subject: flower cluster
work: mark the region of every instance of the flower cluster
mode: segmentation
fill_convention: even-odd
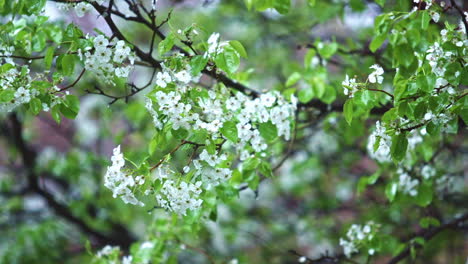
[[[116,263],[127,264],[136,263],[143,264],[150,263],[151,254],[150,254],[154,247],[155,243],[151,241],[143,241],[139,247],[132,247],[131,255],[121,257],[124,253],[119,246],[113,246],[107,245],[105,246],[95,254],[95,260],[99,260],[96,262],[91,263],[103,263],[102,260],[105,259],[107,261],[104,263]]]
[[[114,252],[118,252],[120,249],[119,247],[115,246],[106,245],[99,251],[96,254],[97,257],[100,258],[108,256],[114,253]]]
[[[417,188],[419,185],[419,180],[411,178],[407,172],[403,169],[398,167],[397,172],[399,176],[398,188],[400,189],[402,193],[407,194],[411,196],[416,196],[418,192]]]
[[[184,91],[187,89],[187,85],[192,82],[197,82],[201,76],[192,76],[191,71],[191,67],[187,64],[185,68],[178,71],[174,71],[167,67],[162,62],[161,66],[163,71],[156,73],[156,85],[162,88],[166,88],[171,83],[178,86],[180,90]],[[183,57],[182,53],[178,55]]]
[[[85,53],[84,52],[85,66],[86,70],[90,71],[97,75],[98,77],[103,79],[107,83],[112,84],[114,76],[126,78],[133,68],[135,57],[128,46],[122,40],[118,41],[115,38],[111,43],[104,35],[99,35],[93,39],[93,48],[89,47]],[[81,59],[83,59],[80,49],[79,54]]]
[[[124,157],[120,150],[120,145],[113,149],[113,156],[111,157],[112,165],[106,169],[107,171],[104,177],[104,184],[108,189],[112,190],[114,199],[115,197],[120,196],[122,200],[126,203],[143,206],[144,204],[136,198],[131,188],[135,187],[137,185],[141,185],[145,183],[145,179],[141,176],[134,177],[122,170],[125,166],[125,162]]]
[[[31,87],[31,83],[32,79],[29,74],[29,68],[24,67],[20,71],[14,66],[10,64],[5,64],[2,66],[6,66],[11,65],[10,69],[6,70],[8,68],[4,67],[5,71],[0,74],[0,91],[3,92],[3,97],[5,94],[9,94],[10,100],[2,103],[0,103],[0,112],[10,112],[19,106],[30,102],[30,100],[38,95],[38,91]]]
[[[437,178],[436,183],[436,190],[439,196],[443,196],[445,194],[450,194],[456,192],[458,187],[464,186],[463,182],[462,184],[457,184],[456,177],[453,175],[444,175],[441,177]]]
[[[235,97],[230,97],[226,102],[225,108],[238,120],[237,126],[238,136],[240,140],[237,146],[237,150],[241,152],[241,161],[248,156],[248,152],[245,152],[245,146],[250,145],[256,153],[264,151],[267,147],[258,129],[254,127],[254,123],[265,123],[270,122],[277,127],[278,136],[284,136],[285,140],[290,140],[290,120],[294,113],[297,102],[293,95],[291,99],[291,103],[287,103],[281,95],[277,92],[269,92],[271,93],[262,94],[259,98],[251,99],[241,93],[237,93]]]
[[[339,244],[343,247],[344,253],[349,259],[353,253],[357,253],[361,247],[370,242],[371,242],[374,237],[374,234],[379,227],[379,225],[371,221],[364,225],[365,226],[353,224],[347,232],[346,235],[346,239],[340,238]],[[373,255],[375,253],[375,249],[369,247],[368,251],[369,255]]]
[[[0,57],[7,63],[14,65],[13,59],[9,56],[13,55],[14,50],[15,52],[15,47],[13,46],[6,45],[4,44],[0,44]]]
[[[93,9],[93,7],[90,3],[86,2],[82,2],[74,3],[71,1],[68,3],[57,3],[57,8],[61,10],[66,11],[70,10],[70,7],[72,7],[78,17],[82,17]],[[104,0],[91,0],[88,2],[94,2],[100,5],[104,3],[106,1]]]
[[[359,87],[359,83],[356,82],[356,78],[350,78],[347,74],[344,81],[343,79],[342,84],[344,90],[344,94],[350,97],[351,98],[353,98],[355,93],[357,92]],[[370,67],[370,68],[375,70],[368,76],[368,81],[371,83],[375,83],[382,84],[384,71],[382,67],[376,64],[375,64]]]
[[[351,78],[351,80],[347,74],[345,78],[345,79],[342,83],[342,85],[344,89],[344,94],[350,97],[350,98],[354,97],[354,95],[358,90],[358,85],[355,78]]]
[[[277,127],[278,136],[290,137],[290,119],[294,112],[295,103],[287,103],[278,93],[274,92],[261,95],[259,98],[251,99],[240,93],[223,102],[222,97],[229,96],[227,91],[221,91],[219,95],[210,90],[205,97],[197,97],[194,101],[183,92],[191,87],[186,87],[181,90],[167,92],[157,91],[154,95],[155,101],[148,100],[146,106],[153,119],[156,128],[161,129],[167,124],[171,125],[172,129],[177,130],[181,129],[190,130],[206,131],[212,139],[224,138],[220,130],[226,121],[235,122],[238,139],[234,146],[239,154],[241,160],[245,160],[254,153],[264,152],[268,147],[257,126],[258,123],[270,122]],[[216,153],[210,153],[206,148],[199,154],[199,158],[194,160],[182,170],[186,173],[194,169],[194,176],[202,180],[197,183],[197,189],[202,184],[208,188],[215,186],[230,178],[233,171],[222,163],[227,160],[226,154],[220,153],[221,149]],[[178,191],[176,183],[171,180],[164,180],[162,196],[158,194],[157,198],[160,206],[183,215],[187,209],[193,210],[200,206],[200,200],[183,196],[189,194],[187,188],[191,189],[192,184],[186,184],[182,187],[182,191]],[[196,191],[192,195],[199,195]]]
[[[386,134],[386,127],[381,125],[379,120],[377,121],[375,130],[371,134],[368,140],[367,149],[370,157],[382,163],[391,161],[390,151],[391,143],[391,137]]]
[[[436,175],[436,171],[433,166],[428,165],[424,165],[421,169],[421,174],[423,178],[427,180],[434,177]]]
[[[453,55],[456,55],[449,51],[445,52],[441,46],[438,42],[436,42],[425,52],[427,53],[426,58],[428,61],[432,69],[432,72],[439,78],[443,78],[444,74],[445,74],[446,68],[444,67],[447,61],[451,59]]]
[[[209,38],[207,42],[208,44],[208,49],[205,53],[204,56],[209,58],[213,58],[216,57],[217,54],[221,53],[224,46],[228,45],[228,43],[226,42],[221,42],[219,38],[221,38],[220,37],[219,33],[212,33]]]
[[[370,67],[370,68],[375,70],[368,76],[369,83],[377,83],[382,84],[383,80],[383,77],[384,71],[382,67],[376,64],[375,64]]]
[[[118,246],[114,246],[106,245],[106,246],[96,253],[96,257],[100,259],[108,259],[112,261],[111,263],[116,263],[114,259],[118,259],[121,252],[120,248]],[[130,255],[123,257],[120,263],[123,264],[131,264],[133,259],[134,258]]]
[[[202,205],[201,193],[216,190],[214,187],[221,184],[230,178],[234,172],[231,166],[233,160],[238,158],[242,161],[254,156],[258,155],[263,157],[267,155],[267,140],[272,140],[272,137],[283,137],[288,141],[291,136],[291,124],[297,106],[297,99],[292,95],[290,103],[278,92],[268,92],[252,98],[240,92],[231,93],[226,87],[221,86],[208,90],[190,85],[199,81],[200,75],[194,74],[188,62],[189,58],[181,54],[174,54],[162,64],[162,71],[156,74],[155,82],[157,87],[147,95],[145,106],[152,118],[155,127],[159,130],[169,129],[174,136],[178,134],[188,136],[180,143],[195,146],[192,155],[182,170],[171,168],[167,160],[163,160],[157,167],[158,178],[154,181],[159,181],[161,187],[142,190],[147,195],[154,194],[159,205],[163,208],[181,215],[186,215],[188,211],[198,210]],[[225,44],[219,42],[219,35],[214,34],[210,38],[207,56],[211,58],[218,52],[222,51],[217,49]],[[131,185],[132,177],[123,179],[123,174],[116,173],[112,171],[119,171],[124,164],[117,164],[115,169],[109,169],[109,173],[118,174],[112,178],[122,178],[119,183],[125,184],[120,189],[127,190],[126,185]],[[99,46],[107,45],[106,39],[97,38],[93,41]],[[193,142],[188,139],[194,134],[201,135],[205,138],[199,138]],[[243,163],[237,163],[238,170],[243,168]],[[118,193],[115,186],[110,186],[114,193]],[[265,138],[265,133],[273,134],[269,138]]]
[[[390,149],[392,144],[392,140],[391,136],[387,134],[387,128],[378,121],[377,120],[375,129],[370,135],[368,139],[367,148],[368,153],[371,158],[376,160],[381,163],[385,163],[391,161]],[[416,148],[417,145],[424,141],[421,135],[424,135],[425,131],[425,127],[420,131],[416,129],[410,132],[407,137],[408,143],[408,150],[412,150]]]
[[[156,195],[156,199],[160,206],[166,209],[174,212],[181,215],[186,215],[186,210],[197,210],[202,205],[202,200],[198,198],[202,191],[201,187],[202,183],[200,180],[195,183],[188,183],[184,181],[178,184],[171,179],[167,179],[164,183],[159,193]]]
[[[459,56],[468,56],[468,40],[465,33],[446,29],[442,29],[440,33],[442,41],[433,43],[426,51],[426,58],[433,72],[437,78],[435,88],[438,89],[434,92],[446,91],[450,94],[454,94],[455,91],[451,84],[445,79],[453,76],[445,76],[449,63],[454,63]],[[454,77],[458,77],[462,74],[458,71],[454,73]],[[458,51],[453,49],[453,45],[458,48]],[[459,27],[464,29],[464,25],[462,23]],[[465,62],[463,66],[466,67],[468,63]],[[446,47],[450,47],[449,51]],[[450,46],[445,44],[450,43]]]

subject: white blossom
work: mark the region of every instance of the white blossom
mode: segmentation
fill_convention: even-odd
[[[435,176],[436,172],[434,168],[432,166],[428,165],[424,165],[421,170],[421,174],[425,180],[429,179]]]
[[[111,254],[115,251],[119,251],[120,250],[119,247],[115,246],[106,245],[106,246],[101,249],[101,250],[96,253],[97,257],[101,258],[107,256]]]
[[[370,67],[370,68],[375,70],[368,76],[369,83],[377,83],[381,84],[383,81],[383,76],[384,71],[382,67],[376,64],[375,64]]]
[[[390,151],[391,141],[391,137],[386,134],[386,130],[385,126],[382,126],[379,121],[377,121],[375,130],[370,135],[368,140],[367,149],[370,157],[382,163],[391,161]],[[377,140],[379,142],[376,150],[374,151]]]
[[[81,2],[77,4],[76,4],[75,8],[75,12],[78,17],[82,17],[87,13],[92,10],[92,6],[89,4],[85,2]]]
[[[192,80],[192,77],[188,70],[183,70],[175,74],[175,78],[180,82],[187,84]]]
[[[438,22],[440,18],[440,14],[439,13],[434,11],[430,11],[429,13],[433,21],[436,23]]]
[[[201,181],[198,181],[194,184],[185,182],[181,182],[178,186],[173,180],[166,180],[163,185],[161,189],[161,193],[156,195],[156,198],[161,207],[174,212],[178,214],[185,215],[187,210],[197,210],[201,205],[203,201],[198,198],[202,190],[200,187],[202,183]]]
[[[399,179],[398,186],[402,193],[408,194],[411,196],[416,196],[418,192],[417,189],[419,182],[417,179],[412,179],[407,172],[406,172],[401,168],[397,169],[397,174],[399,174]]]
[[[374,237],[373,232],[375,232],[378,225],[370,221],[365,226],[353,224],[349,229],[346,234],[346,238],[340,238],[339,243],[343,248],[344,254],[349,258],[354,253],[359,252],[359,248],[364,244],[371,241]],[[373,250],[372,253],[373,255]]]
[[[113,197],[115,198],[118,196],[126,203],[143,206],[144,204],[136,198],[131,188],[135,186],[136,184],[135,180],[132,175],[126,173],[123,169],[125,162],[123,154],[120,151],[120,145],[113,149],[113,154],[111,158],[112,164],[111,166],[107,168],[107,171],[104,177],[104,185],[113,192]]]
[[[346,75],[345,79],[342,83],[342,85],[344,89],[344,94],[349,96],[350,98],[354,97],[354,93],[358,91],[358,86],[355,78],[350,79],[348,75]]]
[[[106,83],[113,84],[113,76],[127,78],[133,68],[134,60],[134,56],[130,48],[126,45],[124,41],[113,41],[111,44],[108,39],[103,35],[98,35],[92,39],[93,47],[94,49],[87,50],[83,55],[80,50],[80,58],[84,60],[86,70],[92,72],[100,78]]]

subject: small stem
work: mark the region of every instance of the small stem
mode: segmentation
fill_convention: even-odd
[[[58,90],[52,93],[56,93],[64,91],[76,85],[82,77],[84,74],[86,70],[84,67],[80,74],[75,81],[71,84]]]
[[[390,93],[386,91],[378,89],[368,88],[366,89],[372,91],[380,92],[384,93],[392,98],[393,101],[394,99],[394,95],[393,95]]]
[[[215,262],[213,258],[204,250],[193,246],[188,245],[184,243],[182,244],[186,246],[186,248],[187,248],[200,253],[200,254],[204,255],[211,264],[215,264]]]
[[[172,155],[174,153],[182,146],[188,143],[188,142],[184,140],[179,144],[172,150],[166,155],[157,163],[152,167],[150,169],[151,172],[155,169],[159,167],[166,159],[166,158],[168,155]]]
[[[464,97],[464,96],[468,95],[468,92],[466,92],[460,95],[461,96],[456,97],[455,101],[457,101]]]

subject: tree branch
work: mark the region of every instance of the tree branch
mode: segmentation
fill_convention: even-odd
[[[73,212],[65,205],[58,202],[53,195],[40,187],[38,183],[38,178],[35,172],[37,152],[27,145],[22,135],[22,125],[15,113],[9,116],[11,127],[10,135],[12,138],[14,144],[18,150],[24,165],[27,171],[27,175],[28,189],[44,198],[52,210],[59,216],[63,218],[77,227],[83,232],[89,234],[101,244],[105,245],[106,244],[118,245],[127,250],[131,244],[136,241],[133,235],[120,224],[112,224],[112,228],[115,228],[112,233],[104,233],[91,227],[82,219],[73,214]]]
[[[457,229],[461,226],[460,225],[467,221],[468,221],[468,213],[465,213],[465,214],[458,218],[456,218],[447,223],[434,228],[430,229],[423,230],[415,234],[416,235],[412,238],[418,237],[422,237],[425,241],[427,241],[431,239],[439,233],[448,229]],[[395,264],[409,256],[411,252],[411,246],[408,246],[405,250],[393,258],[387,263],[389,264]]]

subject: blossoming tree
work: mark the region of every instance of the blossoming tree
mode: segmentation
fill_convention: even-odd
[[[467,2],[454,0],[332,0],[159,1],[153,0],[0,0],[0,61],[1,172],[0,177],[1,220],[0,263],[401,263],[463,263],[467,256],[467,151],[466,124],[468,120],[468,23]]]

